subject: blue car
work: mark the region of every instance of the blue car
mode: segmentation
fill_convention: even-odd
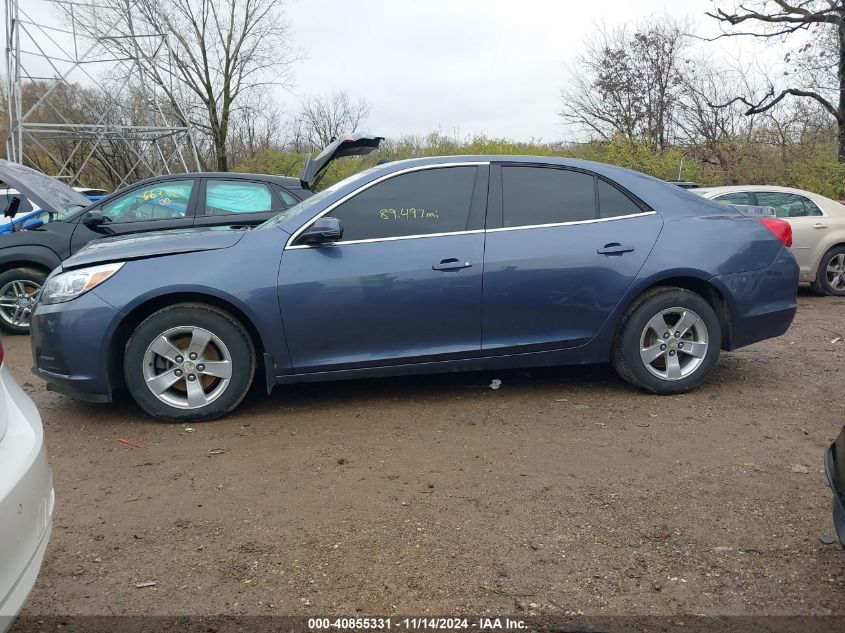
[[[46,281],[31,325],[35,370],[53,390],[94,401],[110,401],[115,391],[126,387],[140,406],[156,418],[175,421],[214,419],[235,409],[255,379],[270,391],[276,384],[404,374],[514,367],[611,362],[624,381],[657,395],[682,393],[703,383],[721,353],[785,333],[795,315],[798,268],[788,249],[792,237],[788,223],[771,216],[716,203],[640,173],[604,164],[557,158],[476,156],[427,158],[383,164],[353,176],[289,208],[253,230],[184,230],[98,240],[65,261]]]

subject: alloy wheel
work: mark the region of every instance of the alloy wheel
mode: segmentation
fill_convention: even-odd
[[[695,312],[687,308],[672,307],[660,311],[648,321],[640,336],[640,357],[648,372],[663,380],[670,381],[680,380],[689,376],[701,366],[708,351],[708,332],[703,319]]]
[[[845,253],[840,253],[835,255],[828,261],[825,272],[828,283],[833,290],[838,291],[845,290]]]
[[[23,327],[27,326],[39,294],[41,290],[41,284],[28,280],[14,280],[5,284],[0,290],[0,318],[12,326]]]
[[[143,377],[147,386],[156,398],[167,405],[182,409],[196,409],[206,406],[221,396],[229,385],[232,375],[232,356],[223,341],[208,329],[192,326],[180,326],[167,330],[154,339],[148,346],[144,355]]]

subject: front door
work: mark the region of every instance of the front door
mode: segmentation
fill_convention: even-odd
[[[480,353],[482,280],[484,244],[483,224],[488,165],[467,165],[420,169],[391,176],[366,187],[331,210],[329,214],[339,219],[345,232],[339,242],[314,247],[293,240],[282,256],[279,279],[279,297],[292,364],[297,372],[317,372],[367,366],[391,365],[474,357]]]
[[[88,227],[84,222],[84,213],[77,223],[71,238],[70,251],[74,253],[91,241],[107,237],[160,230],[183,228],[190,228],[193,223],[193,212],[196,196],[196,182],[193,177],[175,180],[165,180],[137,187],[117,197],[112,198],[101,205],[93,208],[101,211],[105,223],[95,227]]]
[[[610,182],[584,171],[522,164],[493,166],[491,181],[491,196],[485,252],[482,349],[485,355],[492,355],[539,351],[578,346],[591,340],[619,302],[644,263],[659,234],[662,224],[660,216],[642,206]]]

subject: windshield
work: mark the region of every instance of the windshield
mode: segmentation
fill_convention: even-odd
[[[372,168],[353,175],[323,190],[287,209],[270,219],[255,228],[257,230],[275,227],[294,217],[304,213],[318,206],[323,201],[340,189],[357,180],[361,179],[372,171]]]
[[[74,216],[85,207],[81,205],[69,205],[62,210],[60,213],[50,214],[50,218],[45,222],[60,221],[65,221],[72,218]]]

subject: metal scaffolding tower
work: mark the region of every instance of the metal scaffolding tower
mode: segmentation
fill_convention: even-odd
[[[136,55],[119,56],[108,52],[115,49],[103,44],[118,38],[130,41],[129,46],[139,50],[142,38],[147,62],[155,55],[157,63],[168,64],[169,48],[166,39],[150,35],[111,35],[122,29],[92,29],[91,23],[80,23],[101,5],[132,29],[132,11],[136,0],[3,0],[5,4],[6,66],[5,100],[7,119],[6,154],[9,160],[42,168],[73,185],[81,185],[80,178],[93,172],[89,167],[93,162],[115,188],[128,182],[152,175],[197,170],[199,162],[192,130],[184,113],[179,107],[161,107],[165,101]],[[134,104],[141,116],[127,116],[127,104]],[[115,154],[124,158],[119,169],[115,164]],[[68,111],[68,95],[72,95],[75,106]]]

